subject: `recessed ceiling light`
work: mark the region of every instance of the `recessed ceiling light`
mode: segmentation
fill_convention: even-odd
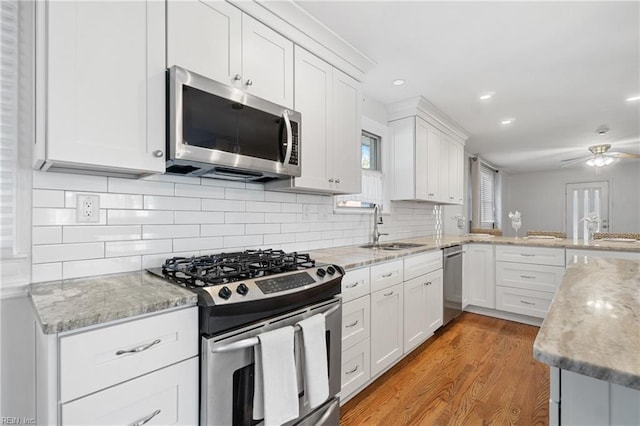
[[[398,86],[400,86],[404,84],[405,82],[405,80],[401,79],[397,79],[393,81],[393,85]]]
[[[633,96],[626,99],[626,101],[630,102],[639,101],[640,101],[640,95],[636,96]]]
[[[508,125],[512,124],[515,120],[515,118],[510,118],[506,119],[503,119],[500,123],[503,125]]]
[[[479,99],[484,101],[487,100],[491,99],[495,94],[495,92],[487,92],[481,95],[480,95]]]

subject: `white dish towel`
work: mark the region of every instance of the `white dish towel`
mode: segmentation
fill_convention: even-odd
[[[321,314],[317,314],[297,323],[302,328],[302,332],[304,351],[304,369],[305,391],[311,408],[315,408],[327,400],[329,393],[327,355],[327,351],[325,337],[325,316]]]
[[[255,362],[254,367],[254,404],[253,417],[257,420],[263,418],[265,426],[280,425],[298,417],[299,413],[298,392],[294,354],[294,327],[288,326],[257,335],[260,342],[254,349]]]

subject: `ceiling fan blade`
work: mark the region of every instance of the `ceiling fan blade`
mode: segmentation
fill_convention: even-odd
[[[588,157],[572,158],[574,159],[561,160],[561,166],[559,167],[567,167],[572,166],[576,164],[582,163],[587,159],[592,157],[590,156],[586,156]]]
[[[610,157],[619,158],[640,158],[640,154],[636,154],[621,152],[609,152],[605,155]]]
[[[587,155],[589,156],[584,156],[567,159],[561,160],[561,162],[575,162],[579,161],[586,160],[593,157],[593,155]]]

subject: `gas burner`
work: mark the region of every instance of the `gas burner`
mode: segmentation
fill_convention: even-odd
[[[223,253],[188,258],[184,257],[174,257],[166,260],[162,266],[162,273],[172,281],[179,283],[188,287],[203,287],[230,283],[280,273],[311,268],[315,266],[315,262],[308,254],[295,252],[287,253],[282,250],[264,249],[266,250],[248,250],[243,252]]]

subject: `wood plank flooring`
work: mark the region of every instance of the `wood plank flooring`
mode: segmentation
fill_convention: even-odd
[[[530,425],[544,425],[548,424],[549,367],[533,359],[532,348],[538,328],[518,323],[465,312],[360,393],[341,408],[341,426],[366,425],[499,425],[509,424]]]

